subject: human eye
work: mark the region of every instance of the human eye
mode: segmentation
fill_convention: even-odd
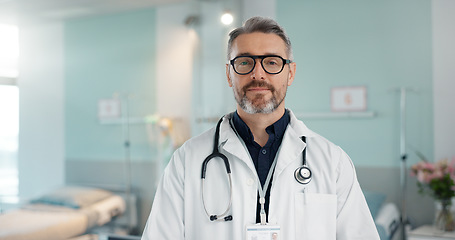
[[[275,66],[280,65],[280,59],[277,57],[268,57],[264,59],[264,63],[269,66]]]
[[[251,59],[247,57],[241,57],[237,59],[236,60],[235,62],[237,66],[250,66],[252,63],[252,59]]]

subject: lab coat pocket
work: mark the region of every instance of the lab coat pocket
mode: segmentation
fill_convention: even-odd
[[[315,240],[336,240],[336,223],[337,201],[337,195],[331,194],[295,193],[295,223],[296,239]]]

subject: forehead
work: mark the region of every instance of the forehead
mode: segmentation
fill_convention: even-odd
[[[273,33],[269,33],[253,32],[255,33],[240,34],[233,42],[231,52],[231,58],[242,55],[266,55],[271,54],[278,55],[284,57],[288,57],[286,54],[286,46],[284,41],[277,35]]]

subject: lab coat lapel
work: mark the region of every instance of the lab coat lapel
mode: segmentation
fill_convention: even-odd
[[[303,149],[308,145],[302,141],[300,137],[304,136],[308,139],[308,138],[313,136],[313,132],[306,127],[304,123],[298,120],[293,112],[289,109],[290,118],[290,122],[285,132],[278,154],[278,159],[277,164],[275,170],[275,175],[274,179],[276,179],[281,173],[291,162],[296,161],[300,161],[300,166],[302,163],[302,154]]]
[[[277,164],[275,170],[275,175],[274,179],[278,179],[278,177],[281,173],[291,162],[301,160],[301,154],[306,145],[301,139],[300,137],[305,135],[297,134],[293,127],[289,125],[284,135],[278,154]]]
[[[220,131],[220,147],[237,158],[241,160],[254,172],[256,172],[254,165],[248,152],[244,145],[231,127],[229,121],[229,117],[225,117],[222,123]]]

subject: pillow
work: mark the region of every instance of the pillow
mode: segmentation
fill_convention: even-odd
[[[374,220],[375,219],[386,198],[386,195],[381,193],[374,192],[364,191],[364,195],[371,213],[371,214]]]
[[[31,201],[31,203],[38,203],[52,205],[57,205],[77,209],[86,207],[90,205],[106,198],[112,195],[112,193],[108,191],[100,189],[94,188],[84,187],[68,186],[66,187],[62,187]]]

